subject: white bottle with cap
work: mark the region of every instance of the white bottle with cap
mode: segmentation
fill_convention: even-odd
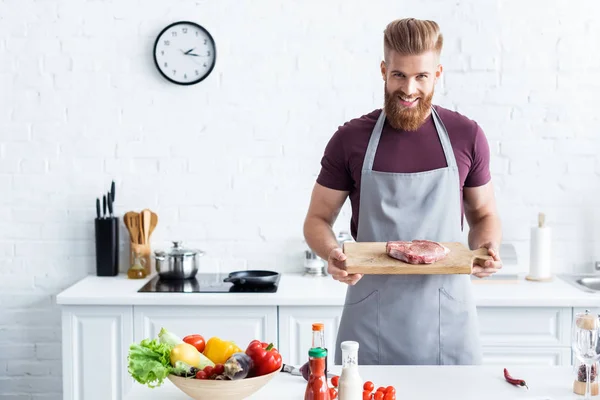
[[[338,389],[339,400],[363,400],[363,382],[358,370],[358,355],[359,343],[355,341],[345,341],[341,343],[342,357],[342,369],[339,380]]]

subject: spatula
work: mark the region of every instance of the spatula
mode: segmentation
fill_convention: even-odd
[[[142,239],[144,244],[148,244],[148,243],[150,239],[150,225],[152,218],[152,211],[145,209],[140,214],[140,216],[142,220]]]
[[[123,216],[124,222],[128,230],[131,237],[131,241],[134,243],[139,243],[140,232],[139,229],[139,215],[137,212],[129,211]]]

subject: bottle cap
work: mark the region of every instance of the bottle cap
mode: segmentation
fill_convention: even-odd
[[[344,351],[357,351],[359,348],[359,343],[355,341],[345,341],[341,343],[341,349]]]
[[[323,348],[311,348],[309,351],[309,357],[316,358],[323,358],[327,356],[327,350]]]
[[[313,323],[312,326],[312,330],[315,331],[320,331],[324,330],[324,324],[322,323]]]

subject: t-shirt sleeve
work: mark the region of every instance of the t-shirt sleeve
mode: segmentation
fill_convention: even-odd
[[[317,183],[328,188],[336,190],[350,191],[353,186],[353,181],[348,167],[348,163],[343,144],[342,130],[338,130],[332,137],[325,148],[324,154],[321,160],[321,169],[317,179]]]
[[[476,124],[476,130],[474,138],[473,153],[473,161],[465,180],[464,187],[474,187],[481,186],[487,183],[491,180],[490,165],[490,151],[487,139],[483,131],[479,125]]]

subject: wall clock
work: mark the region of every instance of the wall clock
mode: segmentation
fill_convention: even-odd
[[[179,21],[166,26],[157,36],[154,46],[154,61],[157,68],[164,78],[173,83],[183,85],[192,85],[201,82],[212,72],[216,59],[216,49],[214,39],[207,30],[198,24],[187,21]]]

